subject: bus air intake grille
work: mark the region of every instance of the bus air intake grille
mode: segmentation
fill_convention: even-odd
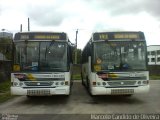
[[[136,81],[111,81],[113,82],[109,82],[107,83],[111,86],[132,86],[136,84]]]
[[[27,90],[27,95],[33,95],[37,96],[42,95],[50,95],[50,90],[46,90],[48,89],[44,90]]]
[[[128,94],[134,94],[134,89],[112,89],[111,92],[112,95],[122,95],[125,94],[123,95]]]
[[[50,82],[25,82],[24,84],[27,86],[51,86],[53,84]]]

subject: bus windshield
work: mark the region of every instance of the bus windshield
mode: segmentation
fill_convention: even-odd
[[[68,67],[67,66],[67,43],[63,42],[46,41],[36,42],[31,41],[28,41],[24,42],[16,42],[15,45],[16,50],[15,51],[15,64],[19,64],[21,69],[21,71],[56,71],[54,72],[61,71],[67,71]]]
[[[93,64],[96,65],[100,66],[100,69],[97,71],[111,71],[128,70],[145,70],[146,68],[146,48],[145,50],[146,43],[143,41],[110,41],[106,42],[95,42],[93,46],[94,48],[94,53]],[[96,71],[98,70],[93,69]]]

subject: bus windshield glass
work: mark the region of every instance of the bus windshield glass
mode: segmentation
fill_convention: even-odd
[[[94,67],[94,71],[113,71],[126,70],[130,71],[135,70],[145,70],[146,68],[146,47],[145,49],[146,43],[143,41],[109,41],[107,42],[95,42],[93,48],[94,46],[94,55],[93,62],[94,66],[98,66],[98,69],[95,68],[97,67]]]
[[[16,42],[15,45],[16,48],[15,53],[15,64],[21,65],[20,66],[21,71],[48,71],[46,72],[53,71],[67,71],[68,67],[67,66],[67,43],[63,42],[46,41],[40,42],[27,41],[25,42]]]

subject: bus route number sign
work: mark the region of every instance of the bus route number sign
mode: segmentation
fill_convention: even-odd
[[[117,39],[138,39],[139,37],[139,35],[138,34],[130,33],[116,33],[115,35],[114,33],[114,38]]]
[[[99,38],[100,40],[104,40],[108,39],[108,34],[99,34]]]

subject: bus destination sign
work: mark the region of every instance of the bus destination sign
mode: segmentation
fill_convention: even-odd
[[[67,38],[66,33],[55,33],[41,32],[29,32],[27,33],[16,33],[15,36],[14,40],[66,40]]]
[[[93,40],[109,40],[124,39],[144,39],[144,35],[143,32],[105,32],[103,33],[94,33],[93,36]]]

